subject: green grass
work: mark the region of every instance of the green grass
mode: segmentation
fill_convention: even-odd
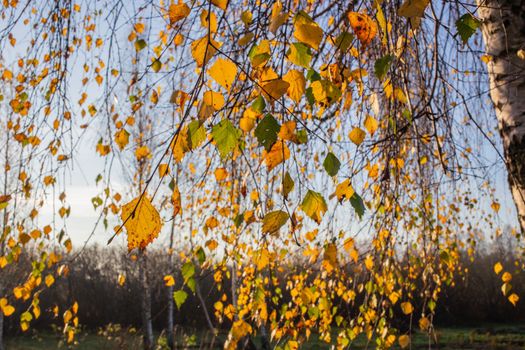
[[[506,350],[525,349],[525,325],[484,325],[478,327],[438,328],[429,342],[429,335],[419,332],[412,337],[412,349],[468,350],[489,349]],[[76,349],[84,350],[93,349],[101,350],[134,349],[141,349],[141,342],[140,335],[131,330],[117,329],[107,329],[96,334],[78,333],[76,342],[72,347],[65,344],[59,334],[55,335],[51,333],[35,333],[6,340],[8,350],[29,350]],[[199,348],[199,343],[204,337],[202,333],[191,336],[188,332],[180,331],[176,336],[180,349],[191,348]],[[312,336],[309,342],[302,347],[302,349],[329,349],[329,345],[319,341],[316,337]],[[367,349],[365,339],[361,338],[355,341],[351,349]],[[215,342],[217,350],[221,348],[224,337],[220,336]],[[368,349],[375,349],[374,342],[370,342]],[[209,344],[209,339],[204,341]],[[190,346],[183,346],[183,343]]]

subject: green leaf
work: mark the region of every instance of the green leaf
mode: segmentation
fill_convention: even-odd
[[[296,132],[297,139],[297,143],[299,144],[303,144],[307,143],[308,139],[308,134],[306,129],[301,129]]]
[[[154,72],[159,72],[162,67],[162,64],[158,59],[154,61],[151,66]]]
[[[238,130],[228,119],[224,119],[221,121],[212,128],[212,137],[216,144],[218,150],[222,158],[227,157],[235,148],[239,144],[239,140],[242,134],[242,131]]]
[[[307,72],[306,76],[306,79],[312,82],[323,79],[319,73],[313,69],[309,69]]]
[[[259,44],[252,46],[248,54],[248,56],[253,66],[256,67],[260,66],[266,63],[271,57],[270,52],[270,48],[268,40],[262,40]]]
[[[186,284],[190,290],[194,293],[195,293],[196,282],[194,278],[193,277],[189,279]]]
[[[331,176],[336,176],[340,168],[341,163],[338,159],[333,153],[329,152],[325,158],[323,165],[327,173]]]
[[[277,141],[277,137],[280,130],[280,126],[276,119],[271,115],[267,114],[258,124],[254,132],[260,144],[264,146],[268,152],[276,141]]]
[[[244,221],[244,215],[243,213],[239,213],[234,219],[234,223],[237,228],[239,228],[242,224]]]
[[[143,39],[139,39],[135,41],[134,46],[136,50],[136,51],[140,51],[146,47],[147,45],[146,41]]]
[[[460,17],[456,22],[456,27],[459,34],[463,42],[466,43],[468,40],[476,31],[480,26],[481,22],[470,14],[467,13]]]
[[[281,210],[277,210],[266,214],[263,220],[263,224],[262,229],[263,233],[269,234],[273,234],[278,232],[281,227],[287,222],[289,216],[286,212]]]
[[[336,39],[334,43],[337,48],[343,52],[346,52],[350,47],[354,38],[354,37],[351,33],[347,32],[342,32]]]
[[[326,202],[324,198],[320,193],[310,190],[309,190],[303,200],[301,206],[302,211],[312,219],[319,224],[321,221],[324,214],[327,210],[327,206]]]
[[[199,246],[195,253],[196,257],[197,256],[199,263],[200,264],[202,265],[204,262],[206,258],[206,255],[202,247]]]
[[[191,122],[190,122],[188,126],[188,136],[189,146],[191,150],[193,150],[197,148],[206,138],[206,131],[203,125],[201,124],[199,120],[195,120]]]
[[[283,178],[282,182],[283,190],[283,194],[286,199],[288,195],[293,189],[294,187],[294,182],[289,173],[287,172],[286,172]]]
[[[391,55],[386,55],[381,58],[377,60],[376,61],[374,66],[375,70],[375,74],[376,76],[379,80],[383,80],[389,70],[394,57]]]
[[[180,310],[181,307],[187,299],[188,295],[184,290],[178,290],[173,293],[173,297],[178,309]]]
[[[312,55],[309,47],[302,43],[292,43],[287,53],[287,57],[290,62],[296,65],[301,66],[305,68],[309,68],[311,59],[312,59]]]
[[[262,114],[266,106],[266,103],[263,97],[262,96],[258,96],[251,105],[250,108],[256,112],[257,113]]]
[[[351,198],[350,197],[350,202],[352,206],[360,218],[364,215],[365,209],[366,209],[363,201],[361,197],[356,193],[355,192]]]
[[[305,92],[305,95],[308,102],[310,106],[313,106],[315,103],[315,96],[314,98],[312,87],[308,87]]]
[[[195,272],[195,268],[192,262],[191,261],[187,261],[189,262],[184,263],[181,269],[182,276],[184,280],[184,283],[186,283],[194,276]]]

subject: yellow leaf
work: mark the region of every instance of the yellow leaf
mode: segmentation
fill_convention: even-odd
[[[366,46],[373,40],[377,33],[377,26],[374,20],[367,15],[368,14],[353,12],[348,12],[348,18],[351,26],[355,34],[363,46]]]
[[[251,23],[253,19],[253,14],[248,10],[244,11],[243,11],[241,15],[241,21],[246,25],[252,24]]]
[[[219,58],[208,71],[208,74],[220,85],[229,91],[232,86],[232,84],[235,80],[237,73],[237,67],[234,63],[227,59]]]
[[[399,293],[394,291],[394,292],[391,293],[388,297],[392,304],[396,304],[400,296],[400,294]]]
[[[328,210],[327,204],[324,198],[320,193],[310,190],[308,190],[300,206],[302,211],[318,224],[320,223],[324,214]]]
[[[206,242],[206,245],[210,251],[211,251],[215,250],[218,246],[218,242],[216,240],[212,239]]]
[[[210,14],[207,10],[203,10],[200,15],[201,25],[201,26],[207,30],[209,29],[210,32],[213,33],[217,32],[217,28],[218,26],[217,22],[217,18],[214,12],[210,12]]]
[[[187,132],[187,128],[183,127],[179,132],[173,139],[171,147],[174,159],[178,162],[181,162],[184,157],[185,154],[190,150],[188,145]]]
[[[190,12],[190,8],[184,3],[182,2],[177,3],[179,4],[171,4],[169,7],[168,14],[170,22],[171,26],[172,25],[188,16]]]
[[[290,157],[290,152],[284,141],[277,141],[272,147],[269,152],[263,151],[263,156],[267,166],[269,172],[276,166],[280,164],[286,160]]]
[[[183,215],[182,214],[182,206],[181,197],[179,189],[177,185],[175,185],[172,193],[171,202],[173,206],[173,215],[174,217],[179,214]]]
[[[12,306],[8,304],[8,300],[5,298],[1,298],[0,301],[0,307],[5,316],[10,316],[15,310],[16,309]]]
[[[211,3],[217,7],[223,10],[226,10],[229,0],[211,0]]]
[[[335,194],[340,202],[344,200],[349,200],[354,194],[355,193],[350,181],[350,179],[347,179],[342,182],[336,186]]]
[[[398,15],[405,17],[409,19],[413,28],[414,29],[418,29],[421,19],[424,15],[426,8],[430,2],[430,0],[405,0],[401,6],[398,10]]]
[[[8,262],[7,258],[5,256],[1,256],[0,259],[0,268],[2,268],[3,269],[6,265],[7,267]]]
[[[55,183],[55,178],[53,176],[49,175],[50,176],[45,176],[44,179],[44,184],[47,186],[51,185]]]
[[[314,97],[315,101],[323,105],[328,105],[334,102],[339,100],[341,97],[341,91],[336,85],[332,84],[329,80],[324,79],[322,80],[317,80],[311,83],[312,93]]]
[[[220,110],[223,106],[224,106],[225,102],[223,95],[220,93],[212,91],[206,91],[203,96],[203,101],[206,105],[210,106],[216,111]]]
[[[480,57],[481,61],[485,63],[486,64],[487,64],[493,60],[493,56],[485,54]]]
[[[296,102],[300,102],[305,92],[306,81],[304,75],[298,70],[293,69],[288,71],[286,75],[283,76],[283,80],[289,84],[289,86],[287,89],[287,93],[290,98]]]
[[[149,198],[145,194],[134,199],[122,207],[121,218],[126,229],[128,240],[128,252],[136,248],[145,249],[147,245],[151,243],[158,235],[162,226],[160,216],[157,210],[151,203]]]
[[[419,326],[421,330],[426,331],[427,331],[430,326],[430,320],[426,317],[421,317],[419,321]]]
[[[288,140],[292,141],[296,139],[295,128],[296,130],[296,122],[294,121],[287,121],[282,124],[278,135],[280,139],[284,140]]]
[[[502,263],[498,262],[494,265],[494,272],[497,274],[499,274],[503,269]]]
[[[254,37],[254,34],[250,32],[238,39],[237,44],[242,47],[243,46],[245,46],[251,42]]]
[[[406,302],[401,303],[401,308],[404,314],[407,315],[411,314],[413,312],[413,308],[412,304],[408,301]]]
[[[8,81],[12,80],[13,76],[13,74],[10,70],[6,69],[3,71],[2,78],[7,81]]]
[[[139,22],[134,25],[134,30],[138,33],[140,34],[144,32],[145,26],[144,24]]]
[[[205,222],[205,224],[208,229],[212,229],[217,227],[219,224],[219,222],[215,217],[211,216],[213,217],[209,217]]]
[[[218,182],[226,179],[228,175],[228,171],[224,168],[220,167],[221,168],[217,168],[214,173],[215,177]]]
[[[280,26],[284,24],[288,17],[288,13],[284,12],[282,12],[283,7],[281,1],[275,1],[272,7],[272,13],[270,19],[269,31],[273,34],[275,35]]]
[[[512,275],[508,272],[504,272],[502,276],[502,281],[505,283],[507,283],[511,281],[512,279]]]
[[[184,40],[184,35],[183,35],[179,33],[175,36],[173,43],[174,41],[175,46],[178,46],[182,44]]]
[[[64,324],[70,323],[69,322],[73,317],[73,315],[71,311],[70,310],[66,310],[63,315]]]
[[[248,115],[245,114],[239,121],[239,126],[244,132],[248,132],[252,130],[255,125],[256,119],[254,116]]]
[[[364,126],[371,135],[375,135],[374,134],[378,128],[379,124],[379,122],[373,117],[369,115],[365,118],[364,125]]]
[[[519,300],[519,296],[517,294],[514,293],[512,294],[508,297],[509,302],[510,301],[515,307],[516,305]]]
[[[120,150],[123,150],[129,142],[129,133],[124,129],[120,129],[122,130],[117,131],[114,136],[115,136],[115,141],[119,147]]]
[[[47,287],[50,287],[55,281],[54,277],[50,274],[48,274],[45,278],[45,283]]]
[[[135,152],[136,158],[140,161],[150,156],[150,151],[148,147],[144,145],[145,146],[138,147]]]
[[[273,100],[277,100],[283,96],[287,91],[290,85],[289,83],[281,79],[276,79],[262,85],[262,87],[263,93],[266,98],[271,101]]]
[[[169,174],[169,168],[168,164],[162,163],[161,165],[160,163],[158,170],[159,178],[161,178],[161,179],[165,176]]]
[[[7,317],[13,314],[15,310],[15,308],[11,305],[7,305],[1,309],[4,315],[5,316]]]
[[[508,294],[512,288],[511,284],[509,283],[504,283],[501,288],[501,290],[504,296],[508,295]]]
[[[371,271],[373,269],[374,265],[374,260],[372,256],[368,254],[364,261],[365,266],[367,270]]]
[[[356,127],[350,131],[349,136],[350,139],[354,144],[359,145],[364,141],[366,135],[365,131],[360,128]]]
[[[191,45],[191,53],[196,62],[198,67],[201,67],[203,64],[208,62],[215,54],[218,50],[215,48],[220,48],[222,44],[211,39],[210,43],[208,40],[208,36],[207,35],[203,37],[194,41]]]
[[[318,233],[318,229],[315,229],[315,230],[307,232],[305,235],[308,241],[312,242],[316,238]]]
[[[125,284],[126,279],[125,275],[121,274],[119,274],[117,280],[119,285],[122,286]]]
[[[401,335],[398,340],[399,344],[401,348],[407,348],[410,343],[410,337],[407,335]]]
[[[497,213],[499,212],[500,208],[501,205],[497,202],[493,202],[491,205],[491,208]]]
[[[330,243],[325,246],[324,252],[323,263],[322,263],[324,268],[329,272],[333,271],[337,266],[337,248],[335,244],[331,243]]]
[[[273,234],[277,233],[280,229],[288,220],[289,216],[286,212],[281,210],[277,210],[266,214],[263,220],[263,224],[262,229],[263,233],[269,234]]]
[[[297,22],[295,26],[294,37],[301,42],[313,48],[314,49],[318,50],[323,37],[323,31],[315,22],[307,23],[301,23]]]
[[[175,280],[173,276],[171,275],[165,275],[163,279],[165,283],[165,286],[174,286],[175,284]]]

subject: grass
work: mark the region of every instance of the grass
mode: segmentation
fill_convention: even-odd
[[[412,349],[468,350],[489,349],[506,350],[525,349],[525,325],[484,325],[479,327],[440,328],[436,330],[435,335],[429,342],[428,334],[417,333],[412,337]],[[77,335],[77,342],[72,347],[65,344],[60,336],[49,333],[34,333],[26,336],[8,339],[7,344],[7,350],[29,350],[76,349],[82,350],[95,349],[99,350],[141,349],[141,337],[136,332],[122,329],[110,330],[104,329],[95,334],[82,333]],[[203,333],[190,335],[181,330],[176,336],[179,349],[199,348],[201,340],[208,344],[210,339],[205,340]],[[313,337],[301,349],[329,349],[330,345],[320,342]],[[366,342],[362,339],[358,339],[350,349],[366,349]],[[224,336],[216,342],[216,349],[221,349]],[[375,349],[374,343],[370,342],[368,349]],[[161,343],[163,338],[160,335]]]

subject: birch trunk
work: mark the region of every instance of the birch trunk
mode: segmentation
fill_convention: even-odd
[[[141,253],[141,259],[139,263],[139,269],[140,279],[142,287],[141,306],[142,312],[143,334],[143,346],[144,350],[152,350],[154,345],[153,332],[152,326],[151,305],[151,295],[150,291],[148,278],[147,273],[147,256],[143,253]]]
[[[516,206],[522,233],[525,233],[525,60],[518,56],[519,50],[525,50],[525,0],[478,0],[479,9],[478,14],[482,21],[482,31],[487,53],[493,59],[488,63],[491,97],[495,108],[499,130],[502,139],[509,183]]]
[[[3,312],[0,312],[0,350],[5,350],[4,345],[3,340],[4,342],[3,335],[4,321],[4,317]]]
[[[174,287],[169,285],[167,295],[167,326],[167,344],[170,350],[175,350],[174,333],[174,298],[173,300]],[[172,274],[174,270],[173,248],[174,244],[175,220],[172,220],[171,230],[170,234],[169,253],[169,274]]]

